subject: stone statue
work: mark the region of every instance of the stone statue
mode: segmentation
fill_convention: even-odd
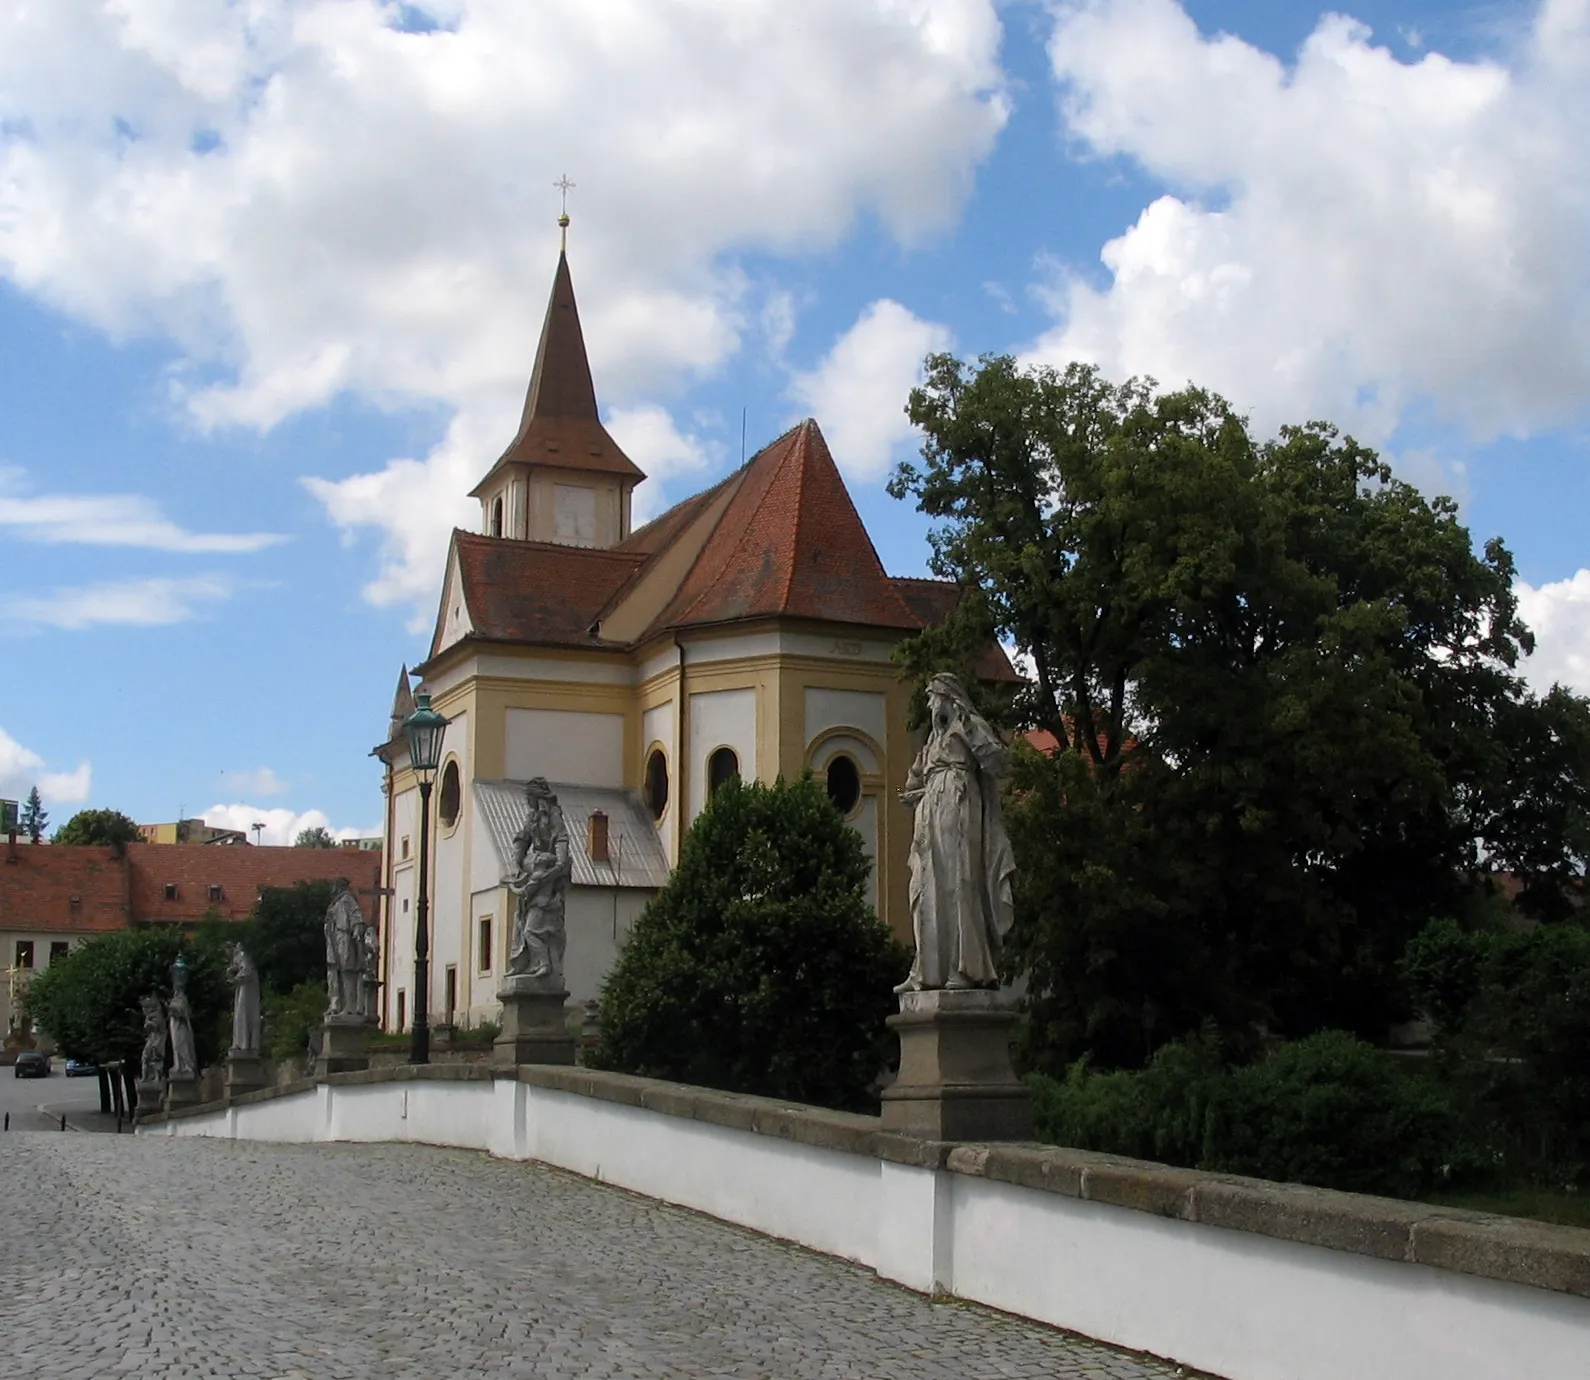
[[[261,1009],[259,976],[256,968],[241,944],[235,943],[229,946],[230,960],[227,974],[234,987],[234,1002],[231,1053],[235,1055],[257,1055],[260,1049],[261,1037]]]
[[[188,971],[184,958],[180,954],[171,969],[173,992],[167,1007],[167,1017],[171,1047],[170,1075],[174,1078],[191,1078],[197,1076],[197,1065],[192,1024],[192,1010],[186,991]]]
[[[507,972],[510,981],[517,976],[533,981],[547,991],[562,989],[565,942],[565,896],[571,873],[570,847],[564,816],[545,778],[535,778],[526,784],[527,819],[514,840],[514,874],[502,880],[518,898]]]
[[[361,1009],[361,979],[364,960],[361,933],[365,925],[363,914],[346,878],[337,878],[333,884],[333,896],[324,918],[328,996],[327,1015],[359,1016]]]
[[[167,1037],[166,1015],[161,1001],[156,995],[149,995],[142,998],[144,1041],[141,1059],[140,1081],[146,1084],[155,1084],[163,1081],[165,1070],[165,1053]]]
[[[366,1021],[377,1021],[379,1017],[379,943],[377,927],[374,923],[365,923],[361,933],[361,1001],[360,1012]]]
[[[1003,821],[998,784],[1009,768],[1009,752],[987,721],[976,712],[957,677],[939,673],[927,684],[930,732],[910,771],[900,799],[915,810],[910,855],[910,897],[916,952],[910,973],[897,992],[998,986],[999,955],[1013,918],[1012,894],[1013,854]]]

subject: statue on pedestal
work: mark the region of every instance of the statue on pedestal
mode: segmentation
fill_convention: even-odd
[[[526,784],[527,819],[514,839],[514,874],[502,881],[518,898],[507,971],[510,982],[516,977],[530,980],[545,990],[562,990],[565,943],[565,898],[572,868],[566,823],[554,793],[544,778],[535,778]]]
[[[149,995],[142,998],[144,1041],[141,1058],[140,1081],[146,1084],[158,1084],[163,1080],[165,1072],[165,1052],[167,1037],[167,1024],[163,1005],[158,996]]]
[[[337,878],[333,884],[333,895],[324,920],[328,995],[327,1016],[359,1016],[362,1007],[361,984],[364,961],[362,934],[365,924],[363,914],[346,878]]]
[[[1014,859],[1002,816],[998,782],[1009,770],[1009,752],[988,722],[977,713],[956,676],[939,673],[927,683],[930,732],[910,771],[900,799],[915,810],[910,855],[910,898],[916,953],[910,974],[897,991],[960,990],[998,986],[998,956],[1013,919],[1012,890]]]
[[[191,1005],[186,992],[188,969],[183,957],[179,955],[171,969],[173,992],[167,1007],[167,1016],[171,1047],[170,1075],[174,1078],[193,1078],[197,1076],[197,1065],[194,1040]]]
[[[231,1053],[235,1055],[258,1055],[261,1041],[261,1010],[259,977],[256,967],[240,943],[229,945],[230,960],[227,975],[234,987],[234,1002]]]
[[[376,923],[368,922],[363,926],[361,938],[361,1014],[367,1022],[379,1021],[379,942]]]

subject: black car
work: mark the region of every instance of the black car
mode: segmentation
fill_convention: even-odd
[[[38,1051],[24,1051],[17,1054],[14,1069],[14,1076],[18,1078],[29,1077],[45,1078],[50,1075],[51,1068],[49,1057]]]

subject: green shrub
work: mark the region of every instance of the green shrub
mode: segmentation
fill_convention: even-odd
[[[1039,1136],[1053,1142],[1173,1164],[1346,1190],[1407,1197],[1446,1182],[1473,1162],[1453,1111],[1437,1087],[1398,1068],[1395,1058],[1342,1031],[1326,1031],[1280,1047],[1260,1062],[1231,1070],[1222,1065],[1219,1045],[1209,1033],[1162,1047],[1145,1070],[1095,1073],[1079,1060],[1063,1082],[1031,1075]]]
[[[280,1063],[303,1057],[306,1052],[310,1031],[323,1021],[328,1001],[325,979],[311,979],[300,983],[285,995],[271,994],[265,998],[263,1015],[267,1029],[265,1043],[271,1058]]]
[[[895,1007],[891,987],[904,976],[909,960],[864,898],[869,864],[859,835],[845,823],[808,772],[796,783],[729,783],[719,789],[683,840],[679,866],[637,921],[603,989],[600,1042],[588,1061],[597,1067],[834,1107],[865,1108],[886,1049],[885,1019]]]

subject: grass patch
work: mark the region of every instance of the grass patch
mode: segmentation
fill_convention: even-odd
[[[1543,1188],[1521,1187],[1510,1189],[1426,1194],[1420,1200],[1439,1206],[1447,1206],[1581,1228],[1590,1228],[1590,1195]]]

